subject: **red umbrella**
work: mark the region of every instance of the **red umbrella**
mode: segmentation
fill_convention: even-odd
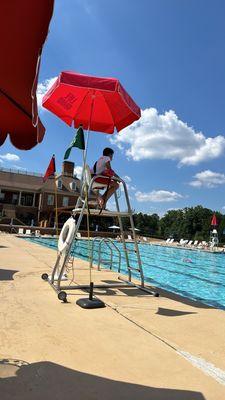
[[[38,116],[37,110],[36,91],[41,51],[48,32],[49,25],[53,10],[54,0],[40,0],[36,1],[26,0],[20,0],[6,1],[0,1],[0,27],[1,49],[0,78],[0,145],[2,145],[9,133],[11,141],[15,147],[26,150],[32,148],[38,143],[42,141],[45,130]]]
[[[211,221],[211,226],[216,226],[217,224],[217,219],[215,214],[214,213]]]
[[[140,118],[141,114],[140,109],[125,90],[117,78],[105,78],[97,77],[71,72],[61,72],[57,80],[43,98],[43,106],[55,114],[70,126],[74,123],[76,129],[81,123],[85,129],[107,133],[113,133],[115,128],[119,131]]]

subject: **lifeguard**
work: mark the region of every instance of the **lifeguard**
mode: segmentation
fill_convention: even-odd
[[[113,158],[114,153],[113,149],[109,148],[105,148],[103,151],[103,154],[94,165],[92,172],[95,175],[103,175],[97,178],[96,178],[95,182],[100,183],[107,187],[105,192],[102,196],[98,195],[98,201],[99,205],[103,210],[106,206],[106,204],[109,199],[115,192],[119,187],[119,183],[114,180],[109,178],[115,177],[119,178],[119,177],[111,167],[111,162]]]

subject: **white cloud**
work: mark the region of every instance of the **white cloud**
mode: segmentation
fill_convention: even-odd
[[[26,168],[19,166],[15,165],[11,165],[13,166],[11,167],[19,170],[24,171],[26,170]]]
[[[42,82],[38,83],[37,90],[37,102],[39,107],[43,110],[45,109],[42,106],[42,100],[45,94],[50,88],[53,84],[57,78],[58,77],[55,77],[47,79]]]
[[[139,202],[165,202],[176,201],[182,198],[183,198],[183,196],[174,191],[170,192],[171,191],[161,190],[157,190],[159,191],[154,190],[153,191],[146,193],[139,191],[135,193],[136,200]]]
[[[178,118],[175,112],[171,110],[160,115],[155,108],[148,108],[142,111],[142,115],[140,119],[110,139],[112,143],[116,144],[120,148],[124,148],[127,156],[136,161],[147,159],[168,159],[178,161],[180,165],[195,165],[201,162],[216,158],[222,155],[225,150],[225,137],[220,135],[219,136],[206,138],[203,133],[196,131]]]
[[[213,172],[209,170],[206,170],[198,173],[194,176],[194,180],[189,183],[191,186],[200,188],[203,187],[210,188],[214,188],[220,185],[225,184],[225,175],[221,173]]]
[[[132,185],[131,182],[132,180],[130,176],[126,175],[121,178],[125,181],[126,185],[128,191],[133,191],[137,190],[136,186]],[[124,191],[123,186],[121,183],[120,186],[122,192]]]
[[[74,169],[74,174],[78,177],[76,178],[81,179],[82,171],[82,166],[76,166]]]
[[[122,177],[124,181],[128,183],[129,181],[130,183],[132,179],[130,179],[132,178],[126,175]]]
[[[17,161],[16,162],[20,161],[20,157],[18,155],[10,153],[6,153],[5,155],[0,155],[0,158],[1,162],[5,161],[9,162],[13,161],[13,162]]]

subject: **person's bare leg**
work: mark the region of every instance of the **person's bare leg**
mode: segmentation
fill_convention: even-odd
[[[98,189],[95,193],[97,202],[99,207],[101,208],[104,204],[104,201],[103,196],[100,195],[99,191]]]
[[[107,202],[109,199],[115,192],[119,187],[119,184],[118,183],[114,181],[109,188],[103,195],[102,197],[104,200],[104,207],[105,207]]]

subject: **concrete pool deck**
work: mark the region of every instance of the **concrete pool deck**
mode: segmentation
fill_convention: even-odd
[[[55,251],[10,235],[0,234],[0,279],[1,301],[0,324],[0,394],[2,400],[35,400],[51,398],[58,399],[99,400],[103,399],[156,400],[225,400],[225,342],[224,338],[225,326],[225,312],[180,297],[160,290],[161,297],[155,298],[136,288],[109,289],[105,290],[96,289],[95,294],[106,303],[106,309],[84,310],[77,306],[75,302],[79,298],[88,297],[82,290],[72,291],[67,304],[61,303],[48,283],[41,280],[41,273],[50,272],[56,257]],[[76,265],[75,278],[76,282],[87,283],[89,279],[86,261],[78,260]],[[117,274],[104,270],[99,272],[94,270],[92,274],[95,283],[102,281],[117,281]]]

